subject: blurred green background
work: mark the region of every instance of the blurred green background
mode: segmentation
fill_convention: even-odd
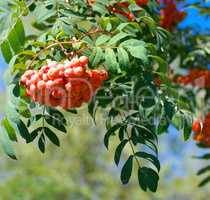
[[[23,141],[19,141],[15,146],[18,156],[18,161],[14,161],[9,158],[0,150],[0,200],[145,200],[149,199],[160,200],[206,200],[210,194],[209,186],[198,188],[197,186],[199,179],[196,175],[196,171],[203,163],[197,160],[191,158],[191,156],[196,154],[198,150],[195,146],[194,142],[184,143],[181,134],[177,133],[171,126],[171,133],[160,137],[160,158],[162,165],[159,188],[156,194],[142,192],[139,187],[137,181],[137,170],[129,185],[123,186],[120,181],[120,169],[122,165],[117,168],[113,161],[114,149],[106,150],[103,144],[103,134],[106,132],[103,124],[103,114],[99,112],[97,119],[97,128],[93,123],[86,110],[79,111],[79,115],[70,114],[66,117],[71,125],[68,135],[60,135],[61,141],[61,147],[57,148],[49,143],[46,153],[44,155],[39,152],[35,144],[26,145]],[[6,101],[5,91],[1,89],[1,105],[4,105]],[[127,148],[123,156],[126,156],[130,152]],[[3,106],[1,106],[1,114],[3,114]],[[113,143],[119,142],[115,139]],[[111,144],[112,147],[117,145]]]

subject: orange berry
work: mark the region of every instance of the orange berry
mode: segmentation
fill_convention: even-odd
[[[116,5],[120,7],[128,8],[129,7],[129,3],[125,2],[117,2]]]
[[[37,73],[32,75],[30,80],[32,84],[33,83],[37,83],[39,80],[39,75]]]
[[[128,13],[127,17],[129,21],[131,21],[135,19],[135,18],[134,14],[130,12],[131,13]]]
[[[26,89],[26,92],[25,94],[28,98],[30,95],[30,90],[28,89]]]
[[[37,88],[39,89],[43,89],[46,88],[46,83],[42,80],[40,80],[37,84]]]
[[[25,85],[26,84],[27,78],[24,76],[21,77],[21,82],[20,80],[21,84]]]
[[[64,85],[64,81],[63,78],[58,78],[53,80],[53,85],[55,86],[57,86],[62,85],[60,86]]]
[[[29,77],[33,75],[34,73],[35,75],[35,70],[27,70],[24,75],[27,77]]]
[[[136,4],[140,6],[145,5],[146,5],[148,4],[148,0],[136,0]]]
[[[68,77],[72,77],[74,74],[74,73],[73,69],[69,68],[64,71],[64,76],[68,78]]]
[[[83,98],[84,102],[89,102],[91,98],[91,93],[89,92],[87,92],[83,94]]]
[[[51,88],[54,86],[54,82],[52,80],[48,80],[46,83],[46,88],[50,89]]]
[[[48,66],[44,66],[38,71],[43,74],[49,72],[47,71],[51,68]]]
[[[71,82],[68,82],[65,86],[65,87],[67,91],[71,91],[72,90],[72,86]]]
[[[84,69],[81,67],[77,67],[73,69],[74,75],[77,76],[82,76],[84,73]]]
[[[31,95],[35,94],[37,89],[36,86],[37,85],[31,84],[30,87],[30,93]]]
[[[59,77],[63,77],[64,75],[64,70],[60,70],[59,73]]]
[[[86,56],[81,56],[79,59],[79,61],[82,66],[88,64],[89,60],[90,59]]]
[[[46,83],[47,82],[49,78],[48,77],[46,73],[44,74],[43,75],[43,79]]]
[[[28,88],[31,84],[31,81],[27,79],[25,84]]]
[[[105,70],[101,70],[100,73],[100,79],[103,81],[108,79],[108,72]]]
[[[49,78],[49,79],[53,80],[55,78],[59,77],[59,69],[55,68],[51,68],[47,73],[47,75]]]
[[[195,121],[193,124],[192,131],[196,133],[199,133],[201,130],[201,125],[199,121]]]
[[[70,65],[67,65],[66,69],[67,67],[67,69],[76,67],[80,65],[80,63],[78,59],[79,58],[73,58],[69,64]]]
[[[51,93],[51,94],[54,98],[58,99],[62,98],[62,91],[57,88],[58,89],[54,89]]]

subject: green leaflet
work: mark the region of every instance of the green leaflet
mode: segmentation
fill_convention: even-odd
[[[105,63],[111,74],[112,73],[117,73],[119,69],[119,64],[117,62],[116,56],[114,50],[110,48],[107,48],[105,51]]]
[[[7,132],[6,134],[6,130],[1,126],[0,127],[0,143],[4,151],[7,155],[13,159],[17,159],[16,156],[16,154],[12,146],[9,138]]]
[[[17,138],[15,130],[13,127],[11,122],[6,118],[4,118],[1,122],[1,124],[5,129],[10,139],[10,140],[15,141],[17,141]]]
[[[129,181],[132,173],[133,165],[133,156],[131,155],[127,160],[124,165],[121,172],[121,181],[123,184],[127,184]]]

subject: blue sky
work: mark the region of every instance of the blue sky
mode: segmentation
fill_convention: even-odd
[[[207,15],[200,15],[199,10],[195,8],[191,7],[185,8],[184,9],[185,5],[189,5],[194,2],[195,3],[200,3],[201,6],[205,7],[209,7],[210,10],[210,1],[206,2],[201,0],[188,0],[184,3],[185,4],[181,3],[180,7],[185,10],[188,14],[184,21],[179,24],[179,27],[182,28],[188,28],[192,29],[192,32],[195,33],[201,33],[206,34],[206,33],[210,34],[210,17]]]
[[[7,66],[6,64],[0,54],[0,92],[3,91],[4,87],[3,79],[3,75],[4,71]]]

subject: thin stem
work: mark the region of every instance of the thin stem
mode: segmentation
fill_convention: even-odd
[[[60,47],[62,51],[63,51],[66,56],[68,55],[68,54],[65,48],[61,42],[57,40],[56,41]]]
[[[43,130],[45,126],[45,111],[46,107],[44,105],[42,115],[42,132],[43,134]]]
[[[77,43],[82,42],[83,37],[85,37],[85,36],[94,34],[98,33],[105,32],[105,31],[98,29],[97,29],[93,31],[85,34],[85,35],[78,40],[74,40],[59,42],[61,41],[55,40],[55,42],[54,43],[49,45],[43,49],[38,52],[34,57],[28,66],[27,69],[31,69],[30,68],[36,59],[38,57],[47,50],[55,46],[60,46],[61,49],[67,57],[69,55],[66,51],[65,47],[62,45],[71,45]],[[113,47],[101,46],[100,48],[104,49],[109,48],[115,49],[119,47]],[[93,47],[88,47],[88,45],[85,49],[90,49]],[[84,49],[80,49],[78,52],[79,53]]]
[[[49,49],[55,46],[60,46],[62,50],[63,50],[66,55],[69,55],[65,53],[67,52],[66,51],[63,45],[73,45],[71,44],[82,42],[79,40],[74,40],[70,41],[66,41],[62,42],[57,41],[54,43],[49,45],[37,53],[32,60],[28,66],[27,69],[31,69],[30,68],[38,56],[39,56],[44,52]],[[118,47],[110,47],[102,46],[101,48],[107,49],[105,48],[110,48],[114,49]],[[91,47],[86,47],[86,49],[91,49]],[[82,51],[84,49],[80,49],[78,52]]]
[[[80,39],[82,39],[87,36],[96,34],[97,33],[104,33],[112,35],[112,33],[107,31],[102,30],[97,28],[98,29],[96,29],[92,31],[90,31],[84,34]]]
[[[135,155],[136,153],[134,149],[134,147],[130,139],[127,129],[126,130],[126,134],[128,138],[128,141],[133,153],[135,159],[139,168],[141,167],[139,160],[137,159]]]
[[[49,49],[55,46],[60,46],[61,48],[61,45],[63,49],[64,48],[63,45],[68,44],[68,45],[72,45],[72,44],[80,42],[81,41],[68,41],[60,42],[56,41],[55,43],[49,45],[37,53],[35,57],[34,57],[30,63],[27,68],[30,69],[30,68],[38,56],[39,56],[44,52]]]
[[[126,133],[128,140],[130,146],[135,159],[139,168],[141,167],[140,163],[136,156],[135,155],[136,153],[133,145],[130,139],[130,138],[127,128],[126,129]],[[123,121],[123,117],[122,114],[123,114],[125,118],[125,114],[124,113],[120,113],[121,118]]]

